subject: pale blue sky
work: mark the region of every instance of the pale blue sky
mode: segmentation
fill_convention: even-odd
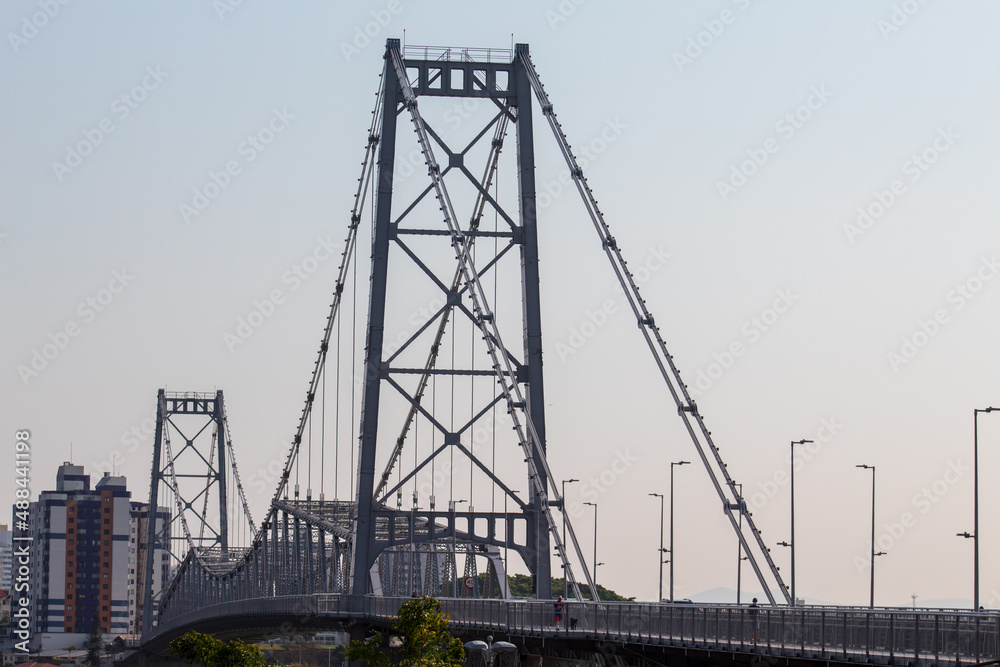
[[[208,2],[69,2],[35,34],[23,27],[42,5],[11,0],[0,6],[0,148],[4,211],[0,224],[0,351],[0,435],[25,427],[34,432],[33,488],[49,488],[73,441],[75,461],[92,468],[119,450],[135,495],[147,494],[149,447],[129,452],[120,435],[152,415],[156,390],[224,390],[244,480],[269,467],[293,432],[323,324],[339,257],[327,261],[297,290],[281,278],[325,239],[343,240],[387,36],[421,44],[507,48],[525,41],[572,145],[583,148],[612,125],[617,134],[586,172],[626,257],[637,264],[660,252],[671,256],[642,288],[689,386],[735,341],[746,350],[698,400],[734,477],[760,493],[784,464],[789,439],[814,438],[824,418],[844,425],[797,477],[798,592],[840,604],[867,602],[868,570],[854,565],[868,553],[869,479],[855,463],[879,465],[879,535],[907,511],[918,517],[878,563],[877,602],[971,597],[971,543],[953,536],[971,528],[972,473],[947,473],[971,463],[972,408],[1000,403],[999,280],[987,280],[971,302],[950,295],[959,283],[993,275],[1000,244],[997,154],[1000,150],[997,3],[968,0],[588,2],[271,2],[248,0],[221,16]],[[575,354],[560,358],[555,348],[615,291],[594,234],[576,197],[563,194],[540,218],[550,460],[557,477],[596,478],[627,447],[640,461],[601,495],[601,583],[644,600],[656,596],[656,509],[648,492],[665,492],[668,461],[694,457],[629,318],[620,310]],[[735,544],[704,471],[695,465],[678,471],[676,592],[679,597],[735,583]],[[1000,549],[1000,418],[981,418],[983,601],[1000,607],[1000,569],[989,555]],[[275,287],[288,299],[247,342],[231,353],[222,337]],[[231,159],[242,168],[216,200],[186,225],[178,209]],[[38,376],[23,382],[17,369],[71,320],[81,331]],[[788,486],[753,511],[770,545],[788,538]],[[940,309],[947,320],[910,362],[894,370],[888,356]],[[539,189],[557,180],[563,165],[540,116],[535,116]],[[52,165],[105,119],[115,127],[61,182]],[[900,192],[886,214],[851,243],[844,228],[898,179]],[[724,202],[717,186],[770,139],[778,149]],[[91,322],[78,304],[98,294],[122,268],[131,281]],[[239,145],[270,122],[277,110],[284,119],[274,141],[249,162]],[[783,289],[796,300],[759,338],[748,333]],[[375,17],[391,20],[354,54],[348,46]],[[794,134],[777,124],[823,90]],[[927,150],[941,154],[916,181],[905,163]],[[683,68],[674,57],[700,38],[707,47]],[[902,5],[920,7],[895,32],[884,31]],[[926,512],[918,494],[947,478],[940,494]],[[144,83],[128,117],[114,101]],[[428,121],[448,128],[447,106],[427,107]],[[575,522],[589,554],[590,513]],[[264,512],[270,491],[250,494],[257,517]],[[13,483],[4,480],[0,501],[10,504]],[[787,551],[773,550],[786,573]],[[499,187],[515,183],[508,169]]]

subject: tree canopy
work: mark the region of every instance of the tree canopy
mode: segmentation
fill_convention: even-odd
[[[448,618],[441,610],[442,604],[431,596],[408,600],[400,608],[393,630],[400,635],[401,644],[386,650],[383,646],[383,637],[378,632],[364,641],[352,640],[347,650],[347,658],[365,663],[371,667],[386,667],[391,664],[398,664],[407,667],[459,667],[464,664],[465,654],[461,640],[452,636],[448,628]]]
[[[534,589],[532,577],[528,575],[518,574],[509,576],[509,586],[512,597],[530,598],[534,596]],[[598,584],[597,589],[601,601],[630,601],[636,598],[626,598]],[[565,592],[564,578],[552,578],[552,596],[561,595],[566,598],[573,597]],[[580,583],[580,588],[583,599],[590,600],[590,588],[584,583]]]
[[[87,652],[86,663],[91,667],[99,667],[104,649],[104,643],[98,618],[95,614],[92,624],[91,630],[83,645]]]
[[[234,639],[226,643],[210,635],[194,631],[190,631],[169,643],[169,652],[190,664],[196,664],[205,667],[264,667],[266,663],[258,646],[247,644],[240,639]]]

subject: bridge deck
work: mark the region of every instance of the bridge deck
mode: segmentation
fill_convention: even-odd
[[[566,602],[562,625],[556,626],[552,601],[477,599],[441,599],[453,627],[526,637],[561,638],[570,641],[600,641],[846,662],[870,662],[886,664],[930,664],[953,665],[984,662],[1000,658],[1000,613],[840,607],[760,607],[755,620],[746,606],[683,604]],[[161,643],[186,629],[214,619],[248,620],[255,616],[283,617],[293,624],[307,620],[391,622],[405,598],[365,597],[359,609],[349,596],[322,594],[310,596],[289,596],[226,602],[183,614],[158,627],[144,643]]]

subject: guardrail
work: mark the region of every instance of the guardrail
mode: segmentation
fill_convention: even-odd
[[[893,663],[911,660],[944,664],[977,663],[1000,658],[1000,615],[995,612],[976,612],[846,607],[758,607],[755,614],[748,606],[682,604],[565,602],[561,625],[556,626],[552,601],[528,601],[441,599],[452,626],[530,635],[599,640],[833,660]],[[406,598],[367,598],[365,613],[369,618],[389,620]]]
[[[444,598],[440,599],[453,627],[527,636],[607,641],[838,661],[860,661],[888,664],[897,663],[960,665],[1000,659],[1000,615],[996,612],[947,611],[853,607],[758,607],[755,613],[745,605],[565,602],[561,625],[556,625],[552,601]],[[262,598],[216,604],[180,615],[153,630],[153,638],[190,625],[218,618],[259,615],[346,618],[365,618],[372,621],[391,622],[408,598],[364,597],[360,608],[353,608],[349,596],[321,594]]]
[[[510,63],[513,58],[513,51],[509,49],[466,47],[452,47],[407,45],[403,47],[402,54],[404,59],[449,61],[472,62],[487,62]]]

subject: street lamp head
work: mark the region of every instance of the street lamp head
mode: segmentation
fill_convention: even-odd
[[[876,467],[872,465],[863,464],[859,464],[855,466],[856,468],[869,469],[873,469]]]
[[[974,534],[970,534],[970,533],[966,531],[967,532],[957,533],[956,536],[957,536],[965,538],[974,538],[975,536]]]
[[[590,502],[585,502],[582,504],[596,507],[597,505],[596,503]]]
[[[873,554],[873,556],[877,556],[875,557],[886,555],[886,552],[881,552],[881,551]]]
[[[792,545],[791,544],[785,541],[781,541],[783,542],[778,542],[777,545],[785,547],[789,547]]]
[[[657,497],[662,499],[663,498],[663,494],[655,493],[649,493],[648,495],[652,497]]]
[[[571,479],[563,480],[563,483],[570,483],[579,482],[579,480],[574,478]]]
[[[798,445],[811,444],[815,442],[813,440],[805,439],[800,439],[802,440],[795,441],[791,441],[791,445],[800,444]]]

